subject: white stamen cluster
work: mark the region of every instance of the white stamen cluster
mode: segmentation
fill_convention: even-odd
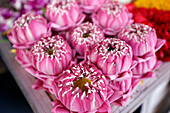
[[[53,36],[51,37],[47,37],[43,38],[34,45],[32,49],[32,54],[35,55],[41,56],[41,60],[42,59],[45,57],[50,57],[51,59],[55,58],[59,59],[57,58],[61,58],[61,56],[67,54],[68,51],[66,49],[66,42],[65,44],[64,39],[59,36]],[[51,51],[50,55],[49,52],[49,51]]]
[[[83,64],[74,65],[69,69],[64,72],[67,76],[59,80],[58,85],[58,86],[60,89],[58,93],[59,95],[63,88],[64,88],[68,87],[70,92],[72,89],[72,94],[76,97],[77,95],[77,97],[81,96],[80,99],[83,100],[85,96],[88,100],[88,98],[91,93],[98,92],[99,95],[101,95],[101,97],[105,97],[103,93],[103,91],[107,91],[105,78],[101,71],[96,71],[96,68],[92,67],[95,66],[89,63],[84,63],[86,64],[81,65]],[[82,91],[79,87],[75,87],[74,89],[74,82],[78,81],[78,80],[82,79],[83,78],[90,80],[90,85],[89,82],[87,82],[84,84],[85,86],[88,90],[86,91]],[[63,96],[69,91],[67,90],[63,93],[62,91],[62,96]]]
[[[53,12],[58,13],[64,14],[65,12],[67,15],[68,11],[69,10],[70,10],[72,6],[75,6],[75,0],[56,0],[52,2],[48,5],[47,4],[47,8],[51,9]]]
[[[133,40],[137,42],[146,42],[146,38],[148,38],[150,34],[150,33],[153,29],[150,27],[146,25],[142,24],[131,24],[133,25],[129,25],[127,28],[123,29],[121,33],[120,32],[121,36],[122,37],[126,37],[130,40]]]
[[[132,50],[130,46],[123,41],[120,41],[122,40],[111,38],[113,39],[106,39],[98,43],[98,44],[95,48],[98,53],[102,58],[107,59],[110,57],[113,57],[113,60],[115,57],[119,57],[123,56],[128,55],[132,56]]]
[[[104,4],[101,9],[104,11],[107,11],[107,14],[110,15],[114,15],[115,17],[119,17],[121,12],[122,12],[122,7],[124,7],[120,4],[115,2],[109,2],[111,3]]]
[[[23,28],[26,26],[29,26],[27,25],[31,22],[30,21],[35,19],[42,18],[41,16],[36,14],[32,12],[30,13],[24,14],[19,18],[17,18],[19,19],[14,22],[14,26],[12,27],[17,26]]]
[[[102,32],[99,27],[91,23],[87,22],[85,23],[84,23],[74,29],[71,37],[72,37],[73,42],[75,42],[79,44],[80,45],[84,43],[88,46],[91,45],[92,45],[96,42],[100,41],[103,36]],[[89,35],[89,37],[84,38],[83,35],[85,34],[88,33]]]

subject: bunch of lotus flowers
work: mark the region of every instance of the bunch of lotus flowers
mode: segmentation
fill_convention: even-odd
[[[160,66],[161,62],[156,59],[155,52],[164,44],[164,40],[158,39],[155,33],[155,30],[143,24],[132,24],[131,15],[125,7],[117,2],[101,0],[92,0],[92,2],[81,0],[77,1],[73,0],[58,0],[48,3],[44,17],[33,12],[30,12],[23,15],[14,22],[12,29],[8,34],[8,38],[16,49],[16,59],[21,65],[27,71],[37,79],[32,88],[39,90],[45,90],[55,95],[57,98],[53,103],[52,113],[75,113],[73,112],[81,113],[90,113],[105,112],[110,113],[112,110],[110,105],[122,106],[126,104],[131,94],[138,85],[141,79],[156,76],[152,71]],[[89,16],[90,13],[93,16]]]

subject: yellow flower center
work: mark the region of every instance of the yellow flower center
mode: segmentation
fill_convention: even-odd
[[[53,54],[53,50],[48,50],[48,54],[51,55]]]
[[[74,82],[73,85],[73,90],[77,87],[79,87],[82,91],[82,92],[86,91],[87,93],[88,89],[85,85],[88,81],[89,84],[91,84],[91,81],[89,79],[85,78],[80,78],[80,79]]]
[[[87,38],[92,36],[88,33],[84,33],[83,36],[83,38]]]

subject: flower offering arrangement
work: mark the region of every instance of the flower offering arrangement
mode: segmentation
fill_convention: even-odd
[[[28,72],[36,78],[36,82],[31,86],[35,89],[40,90],[44,90],[56,96],[56,100],[53,103],[52,113],[111,113],[112,111],[111,106],[122,106],[126,104],[131,94],[136,88],[142,79],[147,78],[151,78],[156,76],[153,71],[161,65],[161,61],[157,60],[155,53],[160,51],[159,49],[165,44],[165,40],[158,38],[159,36],[155,29],[150,26],[139,23],[133,23],[137,21],[131,12],[133,12],[134,7],[130,6],[126,6],[116,1],[110,0],[55,0],[47,4],[44,16],[32,11],[24,14],[15,21],[10,32],[8,32],[8,37],[16,51],[16,59],[21,66]]]

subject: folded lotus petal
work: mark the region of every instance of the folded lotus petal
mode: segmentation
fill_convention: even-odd
[[[105,34],[111,36],[117,34],[120,30],[119,29],[112,31],[112,29],[110,28],[104,28],[106,29],[102,28],[104,33]]]
[[[160,67],[160,66],[162,63],[162,61],[158,60],[157,61],[154,67],[153,66],[153,70],[155,70]]]
[[[117,100],[121,97],[123,93],[121,91],[118,91],[114,92],[112,96],[111,95],[109,99],[108,99],[110,103],[111,103]]]
[[[28,72],[37,78],[39,78],[40,80],[41,77],[46,78],[55,78],[55,75],[45,74],[39,71],[35,68],[32,66],[28,67],[25,68],[27,72]]]
[[[42,78],[40,79],[42,80],[38,79],[36,81],[32,86],[33,89],[40,90],[45,90],[51,93],[52,94],[54,94],[52,88],[51,84],[53,80],[46,78]]]
[[[45,74],[37,70],[32,66],[28,66],[30,67],[25,67],[25,70],[33,76],[37,78],[42,81],[45,81],[47,79],[51,80],[51,81],[58,78],[59,76],[60,75],[55,76],[57,75],[51,75]]]
[[[113,75],[107,74],[109,75],[105,75],[111,80],[113,80],[117,78],[117,75]]]
[[[145,79],[152,78],[157,76],[154,72],[150,71],[152,72],[147,72],[147,73],[140,75],[142,74],[135,74],[133,77],[133,78],[138,79]]]
[[[152,70],[153,71],[158,68],[161,64],[161,61],[158,61],[155,55],[151,57],[150,58],[150,59],[143,62],[139,62],[132,70],[133,74],[133,77],[138,78],[143,78],[144,76],[144,78],[148,77],[152,77],[156,75],[152,74]]]
[[[125,103],[127,101],[132,91],[132,87],[131,86],[123,96],[122,94],[122,99],[124,99]]]
[[[53,107],[51,111],[53,113],[71,113],[73,112],[69,112],[71,111],[67,109],[60,101],[56,99],[56,100],[52,102],[53,106]]]
[[[124,80],[118,80],[118,82],[115,78],[115,80],[111,80],[109,81],[108,88],[112,88],[110,89],[114,92],[112,94],[108,99],[111,104],[120,106],[124,105],[127,101],[132,91],[132,88],[135,87],[136,83],[135,81],[132,81],[132,73],[130,70],[129,72],[123,73],[118,76],[122,77],[120,76],[126,76]]]
[[[52,102],[53,106],[52,111],[52,113],[76,113],[74,112],[76,111],[71,111],[63,105],[60,101],[56,99],[56,100]],[[92,111],[81,112],[75,112],[77,113],[111,113],[112,110],[110,104],[108,100],[106,100],[100,108],[96,110]]]
[[[77,1],[80,7],[82,8],[83,12],[87,13],[88,14],[96,12],[103,4],[103,2],[104,4],[106,0],[79,0]]]
[[[141,80],[140,78],[132,78],[132,92],[135,91],[139,84],[140,84]]]
[[[74,27],[79,25],[85,20],[86,16],[87,15],[81,14],[78,19],[76,25]]]
[[[133,24],[126,27],[118,34],[118,38],[125,41],[128,44],[132,47],[133,55],[136,56],[141,56],[145,55],[145,54],[150,52],[153,51],[153,55],[154,55],[155,49],[155,47],[157,43],[157,37],[155,31],[155,30],[148,26],[143,24],[135,23],[137,24]]]
[[[129,70],[133,69],[138,63],[137,61],[133,60],[131,66]]]
[[[165,44],[166,40],[161,39],[157,39],[157,42],[155,46],[155,51],[157,51]]]
[[[122,73],[118,76],[120,77],[116,79],[111,82],[115,81],[114,82],[114,86],[116,86],[120,88],[124,93],[128,90],[130,89],[132,82],[132,77],[133,73],[130,71]],[[121,80],[120,78],[122,78],[122,75],[124,79]]]
[[[76,1],[74,0],[55,0],[53,1],[49,4],[47,5],[45,14],[46,18],[50,21],[51,25],[51,26],[54,30],[59,31],[67,30],[74,27],[79,24],[82,23],[85,18],[85,17],[84,13],[83,15]]]
[[[37,14],[33,12],[28,12],[30,13],[27,13],[23,15],[15,21],[12,27],[12,31],[9,32],[8,35],[9,40],[15,45],[12,45],[16,48],[28,48],[32,46],[30,45],[37,41],[41,38],[41,35],[45,34],[49,34],[50,36],[50,31],[48,27],[47,21],[42,16],[38,15]]]
[[[117,81],[121,81],[120,82],[131,78],[133,76],[129,76],[133,74],[132,73],[131,71],[128,71],[124,72],[118,75],[119,77],[113,80]]]
[[[109,100],[105,101],[101,107],[97,110],[97,113],[111,113],[112,111],[109,101],[107,101]]]
[[[153,72],[149,72],[144,74],[143,74],[141,78],[143,79],[152,78],[158,76]]]
[[[128,93],[126,93],[120,98],[112,102],[111,105],[122,106],[124,106],[127,102],[131,93],[131,88],[126,92]]]
[[[119,3],[112,0],[109,0],[111,1],[107,3],[102,6],[97,12],[92,15],[92,19],[94,23],[101,27],[103,29],[105,34],[110,35],[117,35],[122,29],[128,25],[133,23],[132,16],[132,14],[128,12],[127,8],[124,6],[120,4]]]
[[[79,5],[83,12],[87,14],[90,14],[97,11],[97,9],[95,9],[95,6],[87,6]]]
[[[70,62],[72,59],[72,51],[70,47],[67,43],[61,36],[57,35],[49,37],[43,37],[36,43],[34,45],[31,50],[31,62],[34,68],[40,72],[41,72],[48,75],[56,75],[56,76],[62,72],[62,71],[68,67]]]
[[[40,90],[44,90],[44,88],[42,86],[43,82],[41,80],[37,79],[36,81],[32,86],[33,89]]]
[[[30,59],[30,50],[26,49],[16,49],[16,57],[15,58],[19,64],[21,64],[22,67],[26,67],[31,66]]]
[[[36,80],[36,81],[32,86],[33,89],[38,90],[45,90],[53,94],[52,91],[51,86],[48,84],[47,84],[43,81],[39,79]]]
[[[25,70],[32,75],[37,77],[38,78],[36,75],[37,75],[37,70],[32,66],[28,66],[30,67],[26,67]]]
[[[133,61],[137,61],[139,63],[144,62],[150,59],[154,56],[155,56],[155,52],[153,51],[151,51],[142,56],[133,56]]]
[[[7,36],[10,41],[10,42],[14,43],[18,43],[18,40],[14,38],[13,37],[12,32],[8,32],[8,36]]]
[[[114,92],[110,87],[107,87],[107,99],[108,97],[109,99],[110,95],[111,97]]]
[[[59,100],[60,100],[63,105],[67,107],[70,111],[79,112],[89,112],[94,111],[100,108],[107,99],[107,81],[105,77],[99,69],[89,62],[87,62],[83,61],[76,65],[73,65],[66,70],[62,73],[59,79],[54,80],[53,84],[52,82],[52,87],[55,94],[58,99]]]
[[[70,41],[73,48],[74,49],[75,49],[80,56],[84,56],[86,51],[89,49],[95,44],[100,41],[100,40],[105,38],[103,33],[101,29],[95,25],[91,23],[87,22],[85,23],[83,23],[75,28],[73,30],[71,34]]]
[[[125,98],[124,99],[122,98],[118,100],[111,103],[113,105],[120,106],[120,107],[125,105],[127,102],[129,98],[129,97]]]
[[[101,69],[103,73],[107,76],[112,80],[116,78],[120,73],[125,72],[129,70],[132,64],[132,50],[130,46],[123,41],[122,41],[118,39],[112,38],[108,38],[104,40],[103,40],[98,43],[86,54],[87,56],[86,58],[96,65],[97,65],[97,67]]]

